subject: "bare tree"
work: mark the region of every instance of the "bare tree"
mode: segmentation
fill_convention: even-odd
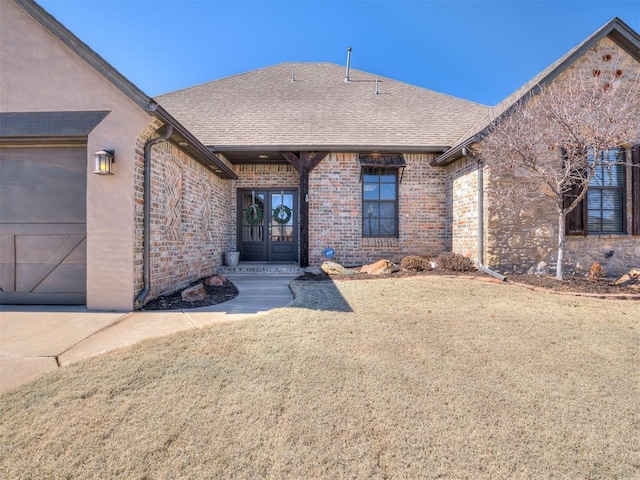
[[[548,86],[538,85],[511,108],[494,118],[488,132],[473,149],[497,179],[493,186],[505,201],[515,205],[517,199],[543,194],[551,198],[556,207],[558,248],[557,253],[556,279],[562,280],[564,271],[565,223],[567,214],[576,208],[587,194],[590,182],[601,166],[609,167],[623,160],[604,153],[634,139],[640,134],[640,68],[637,63],[613,59],[610,54],[602,56],[602,66],[596,69],[572,68]],[[517,173],[515,181],[499,181],[505,173]]]

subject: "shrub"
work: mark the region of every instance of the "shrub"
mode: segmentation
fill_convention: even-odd
[[[401,263],[401,269],[415,272],[424,271],[432,270],[429,258],[418,256],[413,255],[402,258]]]
[[[468,272],[477,269],[471,259],[460,254],[452,252],[444,252],[439,255],[435,261],[439,268],[445,270],[457,272]]]

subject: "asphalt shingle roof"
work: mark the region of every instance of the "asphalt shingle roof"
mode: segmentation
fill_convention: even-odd
[[[486,106],[354,69],[350,69],[350,83],[344,82],[345,67],[329,63],[283,63],[203,84],[157,97],[157,101],[183,124],[202,142],[219,150],[229,147],[274,146],[283,147],[308,146],[328,147],[351,146],[406,147],[431,149],[450,146],[489,110]],[[379,94],[375,94],[377,78]]]

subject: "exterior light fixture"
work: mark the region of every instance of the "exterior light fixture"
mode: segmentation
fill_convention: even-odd
[[[113,163],[115,163],[114,156],[114,150],[109,150],[103,149],[99,151],[94,153],[94,169],[93,173],[100,175],[113,175]]]
[[[257,156],[259,157],[257,158],[262,159],[268,159],[268,155],[266,154],[261,154]]]

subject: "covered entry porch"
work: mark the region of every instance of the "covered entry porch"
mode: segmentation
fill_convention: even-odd
[[[270,149],[231,151],[221,148],[218,152],[234,165],[234,171],[237,175],[235,197],[236,214],[235,218],[236,246],[241,263],[296,264],[303,268],[309,266],[309,173],[327,156],[329,152],[289,151],[274,151]]]

